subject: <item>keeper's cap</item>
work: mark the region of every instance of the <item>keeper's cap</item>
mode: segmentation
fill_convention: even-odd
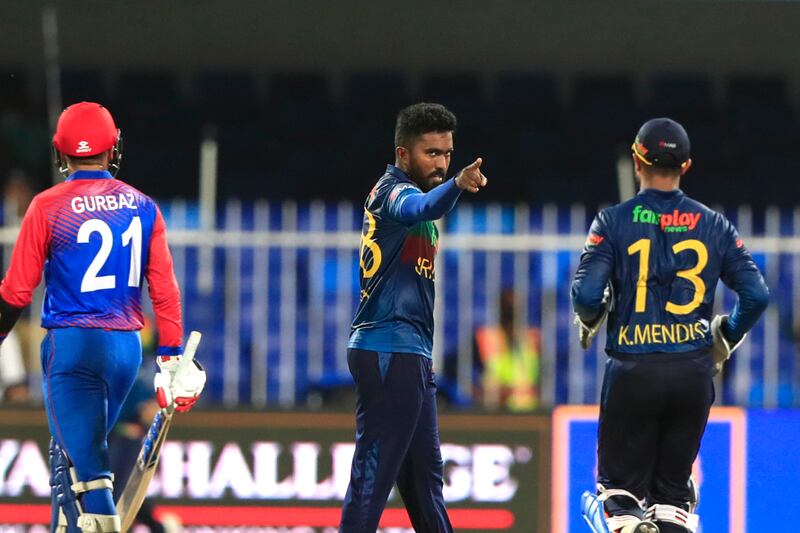
[[[648,121],[642,126],[636,136],[632,149],[635,156],[646,165],[662,168],[683,168],[687,163],[690,157],[690,143],[688,135],[683,126],[669,118],[656,118]]]

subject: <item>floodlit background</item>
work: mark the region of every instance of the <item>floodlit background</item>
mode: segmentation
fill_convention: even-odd
[[[506,1],[374,2],[305,0],[279,1],[0,1],[0,177],[3,187],[1,242],[5,267],[27,202],[54,179],[49,149],[54,119],[65,105],[91,99],[109,107],[124,135],[122,179],[156,198],[164,212],[184,301],[185,327],[205,333],[199,354],[210,380],[198,412],[176,423],[172,461],[191,467],[160,475],[152,489],[158,517],[167,513],[199,531],[238,525],[261,531],[332,531],[349,471],[353,400],[345,353],[350,321],[358,299],[358,246],[364,198],[393,157],[393,123],[400,107],[422,100],[444,103],[459,117],[452,173],[482,155],[490,187],[461,201],[438,225],[442,234],[438,264],[435,354],[446,465],[446,495],[461,530],[580,531],[570,498],[591,486],[593,439],[590,408],[553,408],[597,404],[603,367],[602,336],[587,353],[578,348],[567,291],[589,223],[598,209],[635,194],[628,149],[639,126],[650,117],[669,116],[684,124],[692,141],[693,166],[682,185],[686,192],[733,219],[771,287],[771,306],[716,383],[720,429],[708,430],[718,461],[701,455],[707,498],[703,531],[766,531],[763,520],[782,520],[774,502],[800,481],[797,459],[800,394],[800,158],[800,55],[800,3],[770,1]],[[46,458],[38,357],[40,292],[32,312],[3,346],[0,373],[5,408],[0,414],[0,523],[36,525],[48,519],[18,516],[20,502],[43,506],[49,491],[38,461]],[[512,324],[517,350],[509,358],[492,347],[503,324]],[[397,497],[385,517],[386,532],[409,527]],[[732,309],[734,296],[719,286],[719,311]],[[787,457],[782,468],[770,467],[769,457]]]

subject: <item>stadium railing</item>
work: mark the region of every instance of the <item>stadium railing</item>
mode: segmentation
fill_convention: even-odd
[[[320,392],[351,387],[345,354],[351,319],[358,302],[359,236],[363,208],[352,203],[229,202],[220,209],[216,230],[201,230],[197,204],[176,200],[162,203],[179,281],[183,290],[186,328],[204,331],[203,360],[210,378],[205,401],[232,407],[239,404],[292,406],[314,402]],[[567,207],[463,203],[438,225],[441,232],[438,262],[436,266],[435,361],[441,388],[454,403],[470,404],[476,376],[473,335],[478,326],[498,323],[500,291],[511,289],[517,297],[516,316],[520,322],[541,331],[539,351],[541,408],[564,404],[592,404],[598,402],[604,360],[602,333],[588,352],[580,349],[572,321],[569,287],[594,210],[581,205]],[[800,361],[798,357],[800,286],[800,211],[769,209],[756,215],[745,206],[725,212],[734,221],[765,275],[771,290],[771,306],[718,380],[718,403],[767,407],[800,405]],[[717,308],[730,311],[735,296],[718,284]],[[7,251],[14,241],[16,228],[6,226],[0,235]]]

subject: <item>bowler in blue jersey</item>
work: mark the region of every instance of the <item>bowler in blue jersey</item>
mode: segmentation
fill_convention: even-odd
[[[682,533],[699,529],[696,487],[690,477],[715,394],[712,379],[757,321],[768,304],[768,291],[760,272],[734,227],[724,216],[685,195],[678,186],[691,165],[689,137],[682,126],[669,118],[656,118],[643,124],[632,146],[632,157],[641,189],[635,197],[600,212],[593,222],[572,287],[572,298],[583,347],[588,347],[607,315],[606,367],[602,389],[598,439],[598,495],[583,494],[584,513],[593,529],[600,533]],[[719,279],[739,297],[730,315],[713,315],[715,288]]]
[[[451,179],[445,179],[453,151],[453,134],[456,128],[456,117],[441,104],[419,103],[402,110],[398,115],[395,132],[395,164],[389,166],[366,198],[360,252],[360,303],[353,322],[348,348],[348,365],[356,385],[356,445],[350,480],[343,507],[340,529],[341,533],[375,533],[391,489],[396,483],[415,530],[421,532],[452,532],[442,494],[443,466],[440,450],[432,360],[435,259],[438,248],[438,230],[433,222],[451,210],[464,190],[475,193],[488,183],[481,170],[482,159],[478,158]]]

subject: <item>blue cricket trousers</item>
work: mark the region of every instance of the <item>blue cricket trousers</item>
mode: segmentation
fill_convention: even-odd
[[[639,498],[647,498],[647,505],[666,504],[687,509],[691,494],[688,482],[715,395],[712,377],[712,363],[709,356],[705,353],[682,358],[680,354],[657,354],[628,357],[625,361],[613,356],[607,360],[602,390],[598,437],[598,482],[608,488],[624,488]],[[605,509],[612,514],[640,514],[630,507],[630,499],[610,497]],[[665,525],[661,531],[671,531],[673,526]]]
[[[403,353],[381,353],[351,348],[348,352],[348,365],[356,384],[357,397],[356,410],[356,446],[352,465],[350,482],[344,502],[340,527],[340,533],[375,533],[392,486],[396,483],[416,533],[448,533],[452,531],[442,495],[443,479],[443,465],[440,449],[436,404],[436,387],[431,359],[420,355]]]
[[[137,331],[115,331],[70,327],[49,330],[41,345],[41,356],[45,407],[51,434],[56,441],[66,452],[74,466],[79,481],[87,481],[110,476],[107,436],[118,417],[121,406],[132,386],[141,364],[141,340]],[[84,512],[102,514],[116,514],[111,491],[106,489],[87,492],[82,497]]]

